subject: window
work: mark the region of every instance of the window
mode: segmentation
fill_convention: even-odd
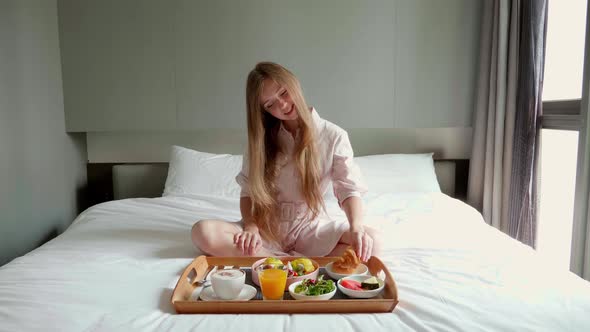
[[[586,0],[559,0],[557,1],[548,1],[548,15],[543,94],[542,99],[547,101],[577,99],[581,98],[583,66],[586,11]]]
[[[586,0],[562,0],[558,1],[549,1],[543,91],[543,112],[540,149],[540,171],[537,239],[537,251],[548,261],[569,270],[571,247],[576,170],[578,146],[578,135],[581,123],[580,115],[586,18]]]
[[[540,159],[541,182],[538,189],[540,202],[538,212],[539,229],[537,235],[537,251],[552,265],[569,269],[571,245],[574,199],[578,140],[578,131],[569,130],[541,129],[541,136],[542,149]]]

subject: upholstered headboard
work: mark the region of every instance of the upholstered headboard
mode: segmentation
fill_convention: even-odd
[[[163,191],[166,180],[168,168],[168,164],[123,164],[119,165],[114,165],[112,174],[113,180],[113,195],[114,199],[118,199],[138,197],[157,197],[161,196]]]
[[[163,192],[167,174],[168,164],[164,163],[158,163],[154,164],[120,164],[112,166],[112,191],[114,199],[118,199],[138,197],[159,197]],[[465,190],[462,180],[465,176],[466,160],[435,160],[435,170],[440,187],[443,192],[451,196],[461,198],[464,196]]]
[[[246,146],[247,136],[243,130],[229,130],[204,129],[199,131],[147,132],[87,132],[89,205],[111,200],[132,197],[156,197],[162,194],[166,177],[171,145],[178,145],[200,151],[215,153],[242,154]],[[469,160],[471,148],[471,128],[401,128],[347,129],[356,156],[398,153],[434,153],[435,168],[442,191],[461,200],[466,196]]]

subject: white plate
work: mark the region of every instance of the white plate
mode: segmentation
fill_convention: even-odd
[[[213,290],[213,287],[207,287],[202,290],[200,294],[201,300],[206,301],[247,301],[255,297],[258,291],[253,286],[245,284],[242,290],[239,295],[236,299],[228,300],[224,300],[218,297]]]
[[[330,277],[336,280],[338,280],[344,277],[346,277],[358,275],[367,275],[368,273],[368,267],[364,264],[361,263],[353,273],[349,274],[342,274],[335,272],[332,270],[332,266],[333,262],[329,262],[325,267],[326,272],[327,272]]]
[[[342,280],[353,280],[361,282],[373,276],[364,275],[366,276],[356,276],[346,277],[338,280],[337,285],[338,289],[343,293],[348,296],[354,298],[371,298],[379,295],[384,288],[385,282],[379,278],[377,278],[380,287],[374,290],[364,290],[360,291],[349,289],[341,285]]]

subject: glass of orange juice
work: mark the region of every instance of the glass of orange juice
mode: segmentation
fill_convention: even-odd
[[[263,300],[282,300],[284,295],[288,271],[287,266],[283,265],[270,267],[260,266],[257,267],[260,286],[262,290]]]

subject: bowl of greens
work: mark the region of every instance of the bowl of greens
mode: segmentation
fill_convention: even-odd
[[[336,284],[331,280],[324,280],[324,275],[320,275],[317,279],[306,279],[294,283],[289,286],[289,292],[292,297],[297,300],[328,300],[332,298],[335,294],[337,289]]]

